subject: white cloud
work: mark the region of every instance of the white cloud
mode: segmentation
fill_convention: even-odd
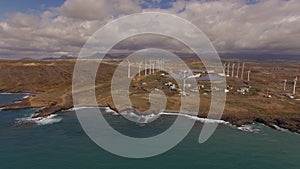
[[[212,41],[219,52],[239,53],[239,52],[293,54],[300,54],[300,2],[296,0],[262,0],[258,3],[253,5],[247,5],[243,0],[225,0],[204,2],[196,0],[184,1],[178,1],[173,4],[173,8],[167,9],[141,9],[140,5],[140,0],[68,0],[59,7],[46,10],[39,16],[30,14],[18,13],[9,15],[7,19],[0,21],[0,57],[40,57],[67,54],[76,56],[87,39],[98,29],[106,23],[118,17],[125,15],[143,11],[155,11],[171,13],[187,19],[200,28]],[[168,42],[173,44],[176,42],[165,40],[153,42],[164,46]],[[165,46],[173,46],[169,44]]]
[[[137,4],[130,0],[84,0],[86,1],[78,0],[68,0],[60,7],[55,9],[57,12],[68,17],[84,19],[85,20],[93,20],[104,19],[108,16],[117,16],[121,14],[129,14],[141,11],[140,7]]]

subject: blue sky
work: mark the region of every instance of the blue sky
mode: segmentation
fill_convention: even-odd
[[[45,10],[50,7],[56,7],[61,5],[62,3],[63,5],[64,0],[3,0],[1,1],[0,2],[0,15],[4,16],[3,15],[16,12],[26,12],[24,13],[32,12],[36,12]]]

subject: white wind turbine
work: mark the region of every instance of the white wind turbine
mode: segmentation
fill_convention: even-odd
[[[141,76],[141,69],[142,63],[141,61],[138,65],[138,69],[139,77]]]
[[[239,75],[240,63],[238,63],[237,70],[236,78],[239,78]]]
[[[244,73],[245,62],[244,64],[243,62],[242,66],[241,79],[243,79]]]
[[[156,73],[155,72],[155,59],[152,64],[152,74]]]
[[[250,81],[250,75],[251,71],[250,70],[246,71],[248,72],[248,77],[247,81]]]
[[[229,78],[230,74],[230,63],[228,63],[227,68],[227,75]]]
[[[145,69],[144,67],[145,77],[147,74],[147,61],[145,59]]]
[[[149,74],[152,74],[152,60],[149,60],[149,65],[150,71],[149,69]]]
[[[286,86],[287,80],[285,78],[284,83],[284,89],[282,90],[286,91]]]
[[[234,71],[235,63],[233,63],[232,66],[232,77],[234,77]]]
[[[293,91],[293,95],[296,95],[296,88],[297,80],[297,76],[294,80]]]
[[[128,77],[129,79],[131,77],[130,72],[131,74],[131,70],[130,67],[131,69],[131,64],[129,60],[127,60],[128,64]]]

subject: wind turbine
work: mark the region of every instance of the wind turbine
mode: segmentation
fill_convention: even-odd
[[[244,64],[243,62],[242,66],[241,79],[243,79],[244,73],[245,62]]]
[[[139,77],[141,76],[141,69],[142,63],[141,61],[138,65]]]
[[[152,74],[156,73],[155,72],[155,60],[153,60],[152,63]]]
[[[186,81],[186,72],[184,72],[183,83],[183,88],[182,93],[185,97],[186,93],[185,91]]]
[[[234,71],[235,63],[233,63],[232,66],[232,77],[234,77]]]
[[[239,78],[239,75],[240,63],[238,63],[237,71],[236,78]]]
[[[284,91],[286,91],[286,86],[287,80],[285,78],[284,83]]]
[[[250,81],[250,75],[251,71],[250,70],[246,71],[248,72],[248,77],[247,81]]]
[[[228,63],[227,68],[227,75],[229,78],[230,74],[230,63]]]
[[[152,74],[156,73],[155,72],[155,59],[154,62],[152,64]]]
[[[296,95],[296,89],[297,77],[294,79],[293,91],[293,95]]]
[[[152,60],[149,60],[149,67],[150,69],[149,74],[152,74]]]
[[[131,69],[130,71],[131,62],[130,64],[129,60],[127,60],[128,64],[128,78],[132,77],[130,75]]]
[[[147,74],[147,61],[145,59],[145,67],[144,72],[145,70],[145,77]]]

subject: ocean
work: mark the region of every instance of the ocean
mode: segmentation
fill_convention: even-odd
[[[81,127],[74,112],[68,111],[42,119],[31,121],[29,117],[34,113],[35,109],[23,109],[21,110],[0,110],[0,169],[131,169],[176,169],[188,169],[186,168],[196,169],[300,169],[300,163],[299,159],[300,153],[300,135],[285,131],[277,131],[261,124],[255,124],[245,127],[249,131],[243,131],[229,125],[224,124],[220,124],[211,138],[206,142],[202,144],[198,144],[198,137],[203,123],[197,121],[193,128],[184,140],[172,149],[165,153],[154,157],[142,159],[132,159],[116,156],[104,150],[91,141]],[[140,136],[145,137],[155,135],[161,132],[170,126],[173,122],[176,116],[163,115],[156,120],[143,126],[137,125],[125,119],[121,116],[105,113],[104,115],[106,119],[116,130],[130,136]],[[25,96],[21,94],[0,94],[0,103],[5,103],[15,101],[21,99]]]

